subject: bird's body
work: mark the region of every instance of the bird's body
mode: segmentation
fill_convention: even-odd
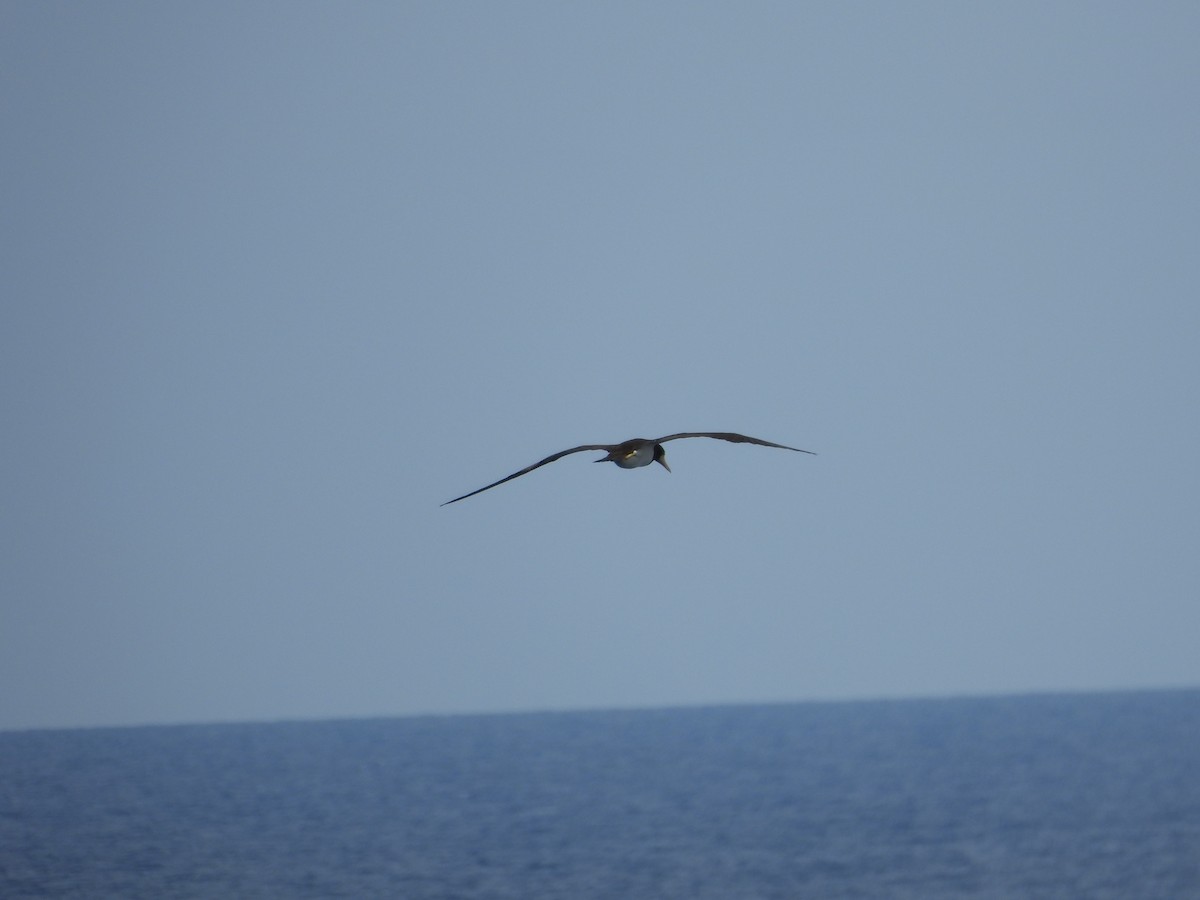
[[[642,467],[652,464],[655,460],[654,448],[658,442],[642,439],[632,439],[610,448],[607,456],[594,461],[599,462],[611,461],[621,468],[628,469]],[[665,467],[665,455],[660,455],[660,461]]]
[[[803,450],[735,433],[722,432],[698,433],[678,433],[655,439],[634,438],[617,444],[580,445],[551,455],[523,469],[484,487],[446,502],[443,506],[465,499],[528,473],[542,466],[574,453],[589,450],[603,450],[607,455],[594,462],[613,462],[619,467],[626,469],[639,468],[657,462],[670,471],[662,444],[669,441],[684,438],[706,437],[736,443],[748,443],[816,455],[811,451]]]

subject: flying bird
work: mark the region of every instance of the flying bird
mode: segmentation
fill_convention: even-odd
[[[607,455],[593,462],[613,462],[619,467],[626,469],[641,467],[657,462],[670,472],[663,446],[666,442],[679,439],[705,437],[736,443],[747,443],[816,455],[813,451],[803,450],[736,433],[720,432],[697,432],[693,433],[678,433],[655,439],[634,438],[617,444],[603,444],[581,445],[555,453],[529,466],[490,484],[441,504],[443,506],[465,499],[519,477],[570,454],[590,450],[605,451]]]

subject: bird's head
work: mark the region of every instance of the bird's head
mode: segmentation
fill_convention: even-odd
[[[655,444],[654,449],[654,461],[660,464],[669,472],[671,471],[669,466],[666,461],[665,450],[661,444]]]

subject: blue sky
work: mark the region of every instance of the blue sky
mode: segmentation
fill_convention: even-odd
[[[0,14],[1,249],[0,728],[1129,688],[1200,684],[1200,415],[1200,117],[1200,9],[1193,4],[443,4],[8,4]],[[816,457],[702,440],[670,444],[672,471],[594,466],[581,453],[450,508],[438,505],[567,446],[694,430],[733,430],[819,452]]]

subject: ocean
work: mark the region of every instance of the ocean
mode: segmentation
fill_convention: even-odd
[[[810,898],[1200,898],[1200,690],[1171,691],[273,723],[0,732],[0,896],[4,898],[474,898],[658,900]]]

